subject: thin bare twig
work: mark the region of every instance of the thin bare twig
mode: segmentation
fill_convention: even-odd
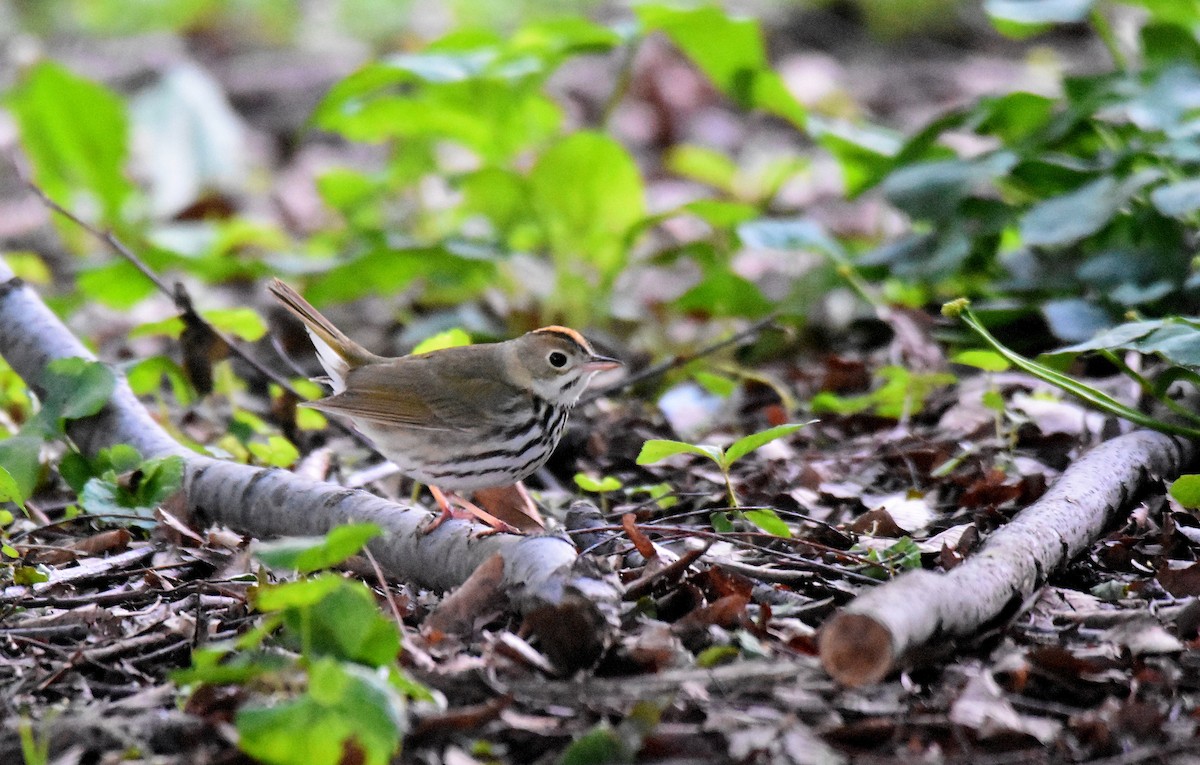
[[[184,316],[185,322],[193,322],[201,326],[224,344],[230,352],[249,365],[258,373],[300,401],[306,400],[287,379],[265,365],[232,338],[215,327],[198,313],[185,286],[177,281],[172,287],[139,258],[134,252],[110,231],[104,231],[85,221],[53,199],[31,179],[27,175],[19,163],[15,163],[18,174],[29,190],[37,196],[47,208],[64,217],[110,248],[114,252],[132,265],[163,294],[171,299],[177,308]],[[329,420],[335,427],[354,438],[373,452],[376,447],[354,429],[338,420]]]
[[[694,352],[675,355],[665,360],[626,377],[609,386],[586,393],[581,399],[581,403],[588,403],[602,397],[627,389],[647,380],[660,376],[706,356],[711,355],[733,345],[737,345],[756,336],[765,330],[774,326],[779,315],[773,313],[728,337],[704,347]]]

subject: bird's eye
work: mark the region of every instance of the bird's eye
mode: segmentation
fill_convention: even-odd
[[[550,365],[555,368],[562,368],[567,364],[568,358],[563,352],[555,351],[549,354],[547,358]]]

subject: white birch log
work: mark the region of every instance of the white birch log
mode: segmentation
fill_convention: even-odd
[[[1100,444],[1071,465],[1045,495],[992,534],[979,551],[946,573],[912,570],[859,596],[826,623],[818,639],[822,663],[834,680],[855,686],[878,682],[893,670],[941,651],[946,641],[970,636],[986,626],[999,624],[1013,616],[1049,575],[1092,545],[1122,510],[1127,501],[1158,478],[1177,476],[1195,455],[1195,447],[1190,441],[1150,431],[1137,431]]]

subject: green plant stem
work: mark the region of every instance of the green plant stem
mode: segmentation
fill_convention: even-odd
[[[1140,426],[1165,433],[1200,439],[1200,429],[1165,422],[1130,407],[1105,394],[1070,377],[1023,356],[1005,346],[987,330],[968,307],[961,308],[961,319],[995,350],[1016,367],[1075,396],[1094,408],[1122,418]]]
[[[1111,25],[1101,9],[1097,6],[1092,9],[1089,16],[1090,23],[1107,50],[1116,68],[1125,74],[1131,70],[1128,59],[1122,51]]]
[[[1100,353],[1137,384],[1144,393],[1156,399],[1174,413],[1184,419],[1200,424],[1200,416],[1166,396],[1165,392],[1161,394],[1156,390],[1154,384],[1129,366],[1114,352],[1108,349],[1101,349]]]

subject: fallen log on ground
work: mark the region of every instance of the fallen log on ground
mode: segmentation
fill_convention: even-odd
[[[1045,495],[992,534],[980,550],[947,573],[913,570],[856,598],[824,626],[819,637],[819,653],[825,669],[837,681],[854,686],[877,682],[895,669],[918,661],[941,642],[971,636],[987,625],[996,625],[1013,616],[1049,575],[1092,545],[1128,502],[1157,478],[1177,476],[1195,456],[1195,445],[1185,439],[1150,431],[1137,431],[1100,444],[1071,465]]]
[[[431,516],[422,508],[396,504],[369,493],[300,477],[286,470],[253,467],[204,456],[180,445],[145,410],[120,374],[111,402],[98,415],[70,422],[67,433],[84,454],[94,455],[101,449],[118,443],[132,445],[145,457],[177,455],[185,460],[184,498],[192,514],[203,522],[224,524],[255,537],[322,534],[341,523],[372,522],[384,528],[384,535],[367,545],[386,573],[420,587],[443,591],[461,585],[481,563],[498,554],[504,561],[501,588],[513,610],[527,618],[549,658],[566,671],[590,665],[599,655],[615,631],[621,588],[614,575],[601,570],[591,558],[580,558],[571,542],[560,536],[475,535],[487,528],[461,520],[448,521],[426,536],[419,531]],[[36,388],[49,362],[64,357],[95,358],[31,290],[0,260],[0,354],[31,388]]]

